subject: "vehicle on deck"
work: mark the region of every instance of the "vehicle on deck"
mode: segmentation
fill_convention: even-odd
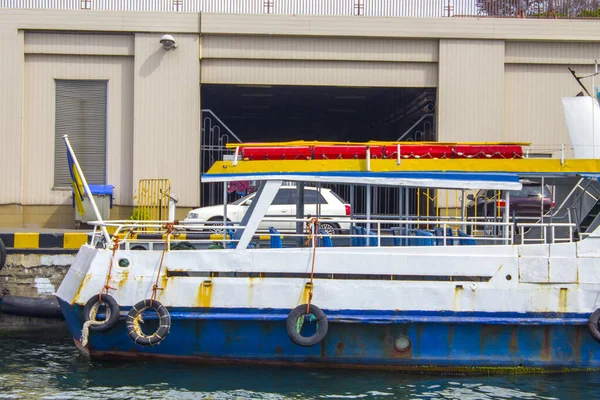
[[[350,216],[351,212],[350,205],[331,189],[306,186],[304,190],[304,213],[306,218],[316,215],[319,207],[320,223],[320,229],[324,232],[331,234],[346,232],[350,229],[350,223],[341,221]],[[291,219],[296,218],[297,192],[297,186],[281,186],[266,213],[266,219],[260,223],[258,230],[267,231],[271,226],[282,232],[295,232],[297,223]],[[222,232],[224,209],[223,204],[205,207],[197,208],[190,211],[182,222],[186,225],[208,223],[209,229],[217,234]],[[248,210],[257,193],[254,192],[227,205],[227,223],[239,224]],[[335,218],[336,222],[328,221]]]
[[[467,211],[467,215],[471,217],[476,216],[480,217],[501,216],[507,208],[507,202],[509,213],[518,217],[536,217],[547,214],[555,205],[550,188],[546,185],[529,180],[522,180],[522,187],[520,190],[502,191],[496,191],[488,189],[479,190],[475,195],[468,195]]]

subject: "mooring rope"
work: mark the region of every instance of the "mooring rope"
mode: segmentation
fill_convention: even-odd
[[[90,326],[95,325],[100,325],[109,319],[110,315],[110,310],[108,307],[106,310],[106,316],[104,321],[100,321],[96,320],[97,313],[99,308],[102,301],[102,290],[108,295],[108,290],[113,288],[109,286],[114,261],[116,252],[119,246],[119,240],[118,236],[114,236],[114,242],[113,249],[106,280],[103,289],[99,292],[98,297],[98,301],[92,307],[89,314],[88,319],[83,325],[81,335],[81,342],[82,346],[86,346],[88,342],[89,332]]]
[[[100,301],[93,305],[90,311],[89,315],[89,319],[83,325],[81,337],[81,343],[84,348],[88,344],[89,330],[90,326],[95,325],[101,325],[106,321],[100,321],[96,320],[97,313],[101,304]],[[108,320],[110,317],[110,308],[107,307],[105,320]]]
[[[167,223],[162,227],[165,229],[166,233],[165,243],[163,249],[159,265],[159,269],[157,274],[155,283],[152,288],[152,294],[150,300],[150,306],[152,306],[153,300],[156,300],[156,295],[158,290],[162,290],[162,288],[159,288],[158,285],[163,264],[165,254],[168,249],[171,235],[175,237],[178,236],[174,232],[175,230],[174,223]]]
[[[318,229],[319,223],[317,217],[314,217],[309,220],[308,224],[310,227],[310,233],[306,242],[306,246],[312,240],[312,265],[309,285],[308,302],[307,300],[306,314],[309,314],[310,310],[311,301],[313,296],[314,282],[313,284],[314,278],[315,263],[316,251],[316,247],[319,236],[318,235]]]

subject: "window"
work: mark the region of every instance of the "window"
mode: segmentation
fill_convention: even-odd
[[[55,125],[54,188],[66,188],[71,186],[71,180],[67,162],[66,149],[62,135],[67,134],[80,165],[89,184],[106,184],[107,105],[107,80],[55,80],[56,88]]]
[[[327,204],[327,202],[319,192],[315,190],[305,190],[304,193],[304,200],[305,204],[317,204],[317,200],[318,200],[318,204]]]
[[[273,205],[278,205],[295,204],[295,190],[284,189],[280,189],[272,202]]]

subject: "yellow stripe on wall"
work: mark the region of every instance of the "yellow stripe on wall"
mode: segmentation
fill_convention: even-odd
[[[88,235],[84,233],[70,232],[65,232],[63,238],[63,248],[68,249],[78,249],[88,241]]]
[[[14,248],[39,248],[39,233],[14,233]]]

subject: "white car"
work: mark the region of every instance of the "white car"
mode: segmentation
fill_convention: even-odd
[[[350,222],[326,221],[330,219],[348,219],[351,213],[350,206],[340,196],[330,189],[322,188],[320,194],[315,187],[305,187],[304,194],[304,209],[305,217],[317,215],[317,200],[320,207],[320,214],[319,225],[322,232],[326,232],[330,234],[339,233],[350,229]],[[296,218],[296,186],[282,186],[276,195],[268,209],[265,218],[272,220],[261,221],[258,229],[265,231],[271,226],[281,232],[294,232],[296,228],[296,222],[282,220]],[[212,222],[216,225],[223,220],[224,205],[217,205],[194,209],[189,212],[183,222],[187,225],[194,224],[202,224],[206,222]],[[227,205],[227,221],[234,223],[240,223],[256,194],[256,191]],[[214,228],[214,232],[219,232],[219,228]]]

